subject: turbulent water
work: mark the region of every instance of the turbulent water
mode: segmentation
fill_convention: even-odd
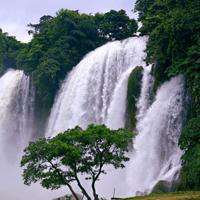
[[[153,84],[154,79],[153,78],[151,74],[151,69],[152,69],[151,65],[149,66],[144,67],[143,74],[141,90],[139,99],[136,106],[137,106],[137,121],[140,121],[144,116],[147,110],[150,105],[151,101],[151,96]]]
[[[116,114],[116,105],[121,104],[116,117],[112,123],[111,127],[117,128],[124,126],[124,119],[126,103],[126,89],[128,75],[135,66],[145,66],[144,59],[146,55],[144,51],[145,50],[147,38],[135,38],[130,38],[121,42],[119,41],[109,43],[97,49],[86,56],[73,70],[66,79],[53,107],[47,128],[47,136],[52,136],[60,132],[78,125],[84,128],[86,128],[88,124],[93,123],[101,124],[102,123],[110,125],[108,122],[113,114]],[[118,104],[116,101],[115,96],[118,100]],[[109,108],[111,104],[112,108]]]
[[[181,162],[180,158],[182,153],[178,146],[178,141],[181,130],[183,124],[185,111],[184,106],[185,99],[184,80],[183,76],[178,76],[163,84],[158,90],[154,100],[152,94],[153,78],[151,74],[151,66],[146,66],[144,60],[146,56],[145,50],[147,39],[146,37],[135,37],[120,41],[111,42],[89,53],[67,76],[57,96],[49,117],[46,129],[46,137],[52,137],[68,128],[72,128],[78,125],[85,129],[89,123],[101,124],[105,124],[112,129],[124,128],[126,119],[127,85],[130,74],[136,66],[143,66],[143,75],[140,96],[137,100],[137,122],[136,129],[137,135],[133,142],[133,151],[129,153],[130,161],[123,170],[117,170],[107,167],[108,175],[102,177],[102,179],[98,184],[98,192],[102,195],[108,197],[112,196],[115,188],[115,196],[130,196],[150,193],[156,184],[160,181],[164,181],[170,186],[178,177],[181,166]],[[36,185],[29,187],[24,186],[20,175],[21,171],[19,167],[19,157],[21,150],[32,138],[37,136],[34,132],[34,89],[31,84],[30,78],[21,71],[17,70],[10,70],[0,78],[0,163],[0,192],[1,198],[8,200],[21,200],[25,199],[36,200],[52,199],[56,196],[60,196],[60,191],[51,193]],[[84,185],[88,184],[87,180]]]
[[[180,134],[184,117],[184,98],[185,94],[184,89],[184,80],[182,76],[178,76],[163,84],[161,88],[157,92],[155,100],[144,115],[137,123],[138,134],[134,141],[134,147],[135,151],[131,157],[131,162],[129,166],[128,177],[130,192],[135,195],[149,193],[158,181],[166,181],[170,188],[170,184],[177,179],[181,166],[181,160],[180,160],[182,153],[178,146],[178,141]]]
[[[115,88],[113,95],[112,100],[108,108],[107,117],[105,123],[108,127],[112,129],[116,129],[123,128],[125,125],[125,118],[126,112],[125,114],[126,108],[127,90],[128,80],[129,76],[133,69],[134,68],[131,68],[129,69],[123,73],[120,79]]]

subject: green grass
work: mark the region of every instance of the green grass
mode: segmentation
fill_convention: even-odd
[[[135,197],[124,199],[127,200],[200,200],[200,191],[195,191],[197,192],[183,192],[171,193],[157,194],[153,194],[148,196],[140,197]]]

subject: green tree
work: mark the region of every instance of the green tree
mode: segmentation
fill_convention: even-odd
[[[80,177],[81,174],[86,175],[86,180],[90,180],[94,199],[97,200],[99,199],[96,189],[95,184],[99,180],[101,175],[106,173],[104,168],[106,165],[110,165],[116,168],[124,168],[124,162],[129,160],[126,154],[128,150],[128,143],[132,140],[133,134],[123,129],[115,130],[111,130],[102,125],[91,125],[85,130],[80,129],[82,128],[77,127],[59,134],[55,137],[51,139],[41,139],[33,143],[30,143],[28,147],[24,150],[24,155],[21,162],[21,166],[24,167],[23,176],[25,184],[29,185],[33,182],[40,181],[42,186],[48,189],[57,189],[63,186],[67,186],[77,200],[78,200],[77,196],[71,184],[72,182],[76,182],[76,183],[85,197],[89,200],[93,199],[92,198],[81,182]]]
[[[182,188],[186,190],[200,190],[200,117],[196,117],[198,118],[193,118],[188,122],[186,127],[184,128],[179,141],[181,147],[185,152],[185,153],[182,158],[183,158],[183,167],[181,175],[181,179],[182,179],[180,187],[182,190]]]
[[[133,35],[137,30],[138,27],[136,21],[133,19],[131,19],[129,18],[124,10],[117,11],[113,10],[111,10],[103,15],[101,18],[97,15],[97,16],[100,20],[99,27],[99,33],[101,37],[106,38],[109,40],[120,40],[133,36]]]
[[[16,62],[18,61],[16,59],[19,52],[24,45],[24,44],[21,43],[17,41],[14,37],[8,36],[8,34],[7,33],[3,33],[1,29],[0,30],[0,74],[1,74],[7,70],[9,68],[17,68]]]
[[[35,35],[39,33],[42,32],[42,31],[46,24],[50,22],[53,18],[53,17],[49,15],[45,15],[41,17],[38,24],[31,24],[33,23],[28,24],[28,27],[32,29],[28,30],[28,34],[30,35],[32,35],[30,34]]]

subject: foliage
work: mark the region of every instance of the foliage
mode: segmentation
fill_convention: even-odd
[[[0,30],[0,74],[7,70],[9,68],[16,68],[16,57],[19,51],[23,46],[24,45],[19,42],[13,37],[7,35],[7,33],[3,33],[1,29]]]
[[[41,139],[31,144],[25,149],[21,164],[24,168],[23,176],[25,184],[29,185],[33,182],[41,181],[42,186],[48,189],[57,189],[64,185],[68,186],[72,193],[76,196],[71,184],[71,183],[75,181],[87,199],[92,199],[84,187],[79,178],[79,175],[84,174],[86,180],[91,180],[91,185],[94,199],[99,199],[96,191],[95,184],[99,179],[101,174],[106,174],[105,165],[110,165],[116,168],[123,168],[125,164],[122,164],[130,159],[125,154],[128,150],[128,144],[134,135],[126,130],[121,129],[113,131],[107,128],[103,125],[91,125],[85,130],[80,129],[82,128],[77,127],[59,134],[55,137],[51,139]]]
[[[161,83],[167,79],[178,74],[184,74],[186,78],[186,83],[191,99],[190,105],[191,109],[189,113],[187,123],[190,123],[190,119],[195,118],[200,115],[200,84],[199,86],[200,78],[199,68],[200,60],[200,22],[199,18],[200,8],[200,2],[195,0],[165,0],[167,1],[159,0],[137,0],[136,5],[136,9],[139,13],[139,19],[143,25],[140,30],[143,35],[149,35],[149,40],[147,48],[147,62],[154,63],[155,65],[154,70],[155,82],[154,89],[156,90]],[[199,172],[198,167],[200,163],[199,159],[197,159],[198,149],[193,154],[193,158],[192,160],[190,152],[194,151],[193,147],[189,146],[183,157],[183,163],[185,163],[182,172],[182,177],[190,175],[191,179],[192,185],[188,178],[186,184],[190,189],[198,187],[199,182],[194,180],[196,176]],[[191,137],[187,137],[188,143],[194,142]],[[195,143],[199,149],[198,139]],[[198,127],[197,121],[194,121],[195,125],[193,125]],[[186,149],[183,142],[181,148]],[[186,125],[186,127],[190,125]]]
[[[103,16],[99,26],[99,31],[101,36],[110,40],[119,40],[124,39],[133,35],[137,29],[137,24],[135,20],[129,20],[131,19],[127,16],[125,11],[123,10],[118,11],[112,10],[109,12],[105,13],[105,15]]]
[[[183,131],[180,139],[180,143],[181,147],[185,150],[185,154],[183,156],[183,163],[184,165],[182,173],[182,179],[181,186],[179,187],[186,189],[186,190],[191,189],[200,190],[200,117],[196,117],[198,118],[192,118],[187,124]]]
[[[136,67],[131,73],[128,80],[128,84],[127,99],[126,122],[126,128],[130,130],[134,130],[136,125],[136,118],[137,106],[136,108],[137,101],[139,97],[141,89],[141,85],[142,75],[143,68],[141,67]]]

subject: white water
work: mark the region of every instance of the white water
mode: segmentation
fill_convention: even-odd
[[[115,88],[111,102],[109,107],[108,110],[107,118],[105,123],[107,127],[112,128],[110,129],[116,130],[120,128],[123,128],[125,125],[126,106],[127,92],[128,79],[133,69],[134,68],[130,68],[122,74],[121,78]]]
[[[20,168],[20,160],[21,152],[25,145],[30,141],[33,136],[34,118],[33,119],[34,111],[34,89],[30,84],[30,80],[28,76],[24,75],[23,71],[15,70],[10,70],[0,78],[0,199],[5,200],[50,200],[56,196],[60,196],[60,192],[50,192],[43,189],[38,185],[34,185],[30,187],[24,185],[21,176],[22,172]]]
[[[172,79],[171,81],[164,83],[157,93],[156,98],[154,102],[147,111],[142,118],[138,121],[137,128],[139,133],[138,134],[134,141],[134,147],[135,151],[132,156],[128,171],[128,181],[130,190],[129,193],[133,195],[149,193],[157,183],[161,180],[166,181],[170,183],[178,177],[179,171],[181,167],[181,160],[180,160],[182,153],[178,146],[178,141],[182,126],[184,110],[183,108],[184,102],[184,81],[182,76],[179,76]],[[142,95],[140,98],[144,98]],[[145,92],[143,95],[145,96]]]
[[[107,121],[107,125],[117,128],[124,126],[124,120],[126,97],[128,75],[135,66],[145,66],[144,59],[146,55],[144,51],[145,50],[147,38],[143,37],[141,38],[135,37],[137,38],[130,38],[121,42],[119,41],[111,42],[95,50],[86,56],[73,70],[69,75],[64,82],[53,107],[49,120],[46,133],[47,136],[53,136],[60,132],[78,125],[84,128],[86,128],[88,124],[92,123],[105,124]],[[120,103],[121,104],[116,117],[110,125],[111,118],[116,114],[116,106]],[[115,102],[117,98],[117,102]]]
[[[32,126],[33,115],[33,111],[32,107],[33,99],[29,92],[30,82],[29,77],[25,76],[22,71],[16,70],[9,70],[5,75],[0,78],[0,138],[1,148],[7,152],[9,156],[13,156],[13,150],[16,157],[16,151],[23,147],[29,141],[32,136],[33,127]],[[9,144],[11,146],[7,148]]]
[[[139,99],[137,103],[137,121],[140,121],[144,116],[147,110],[150,105],[150,97],[153,84],[153,80],[154,82],[152,75],[150,74],[151,72],[151,65],[149,66],[144,67],[143,74],[142,82],[141,91]]]

